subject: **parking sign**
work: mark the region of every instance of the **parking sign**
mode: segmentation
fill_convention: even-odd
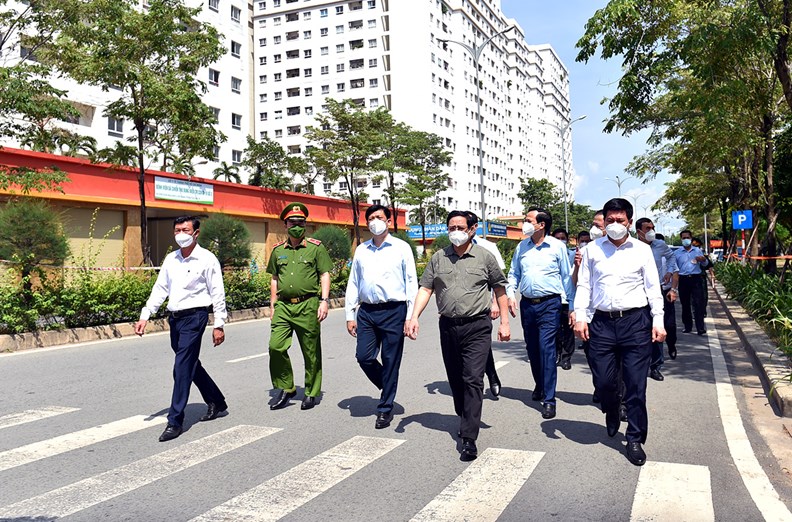
[[[743,211],[732,211],[732,219],[733,229],[738,230],[753,229],[752,216],[752,210],[745,210]]]

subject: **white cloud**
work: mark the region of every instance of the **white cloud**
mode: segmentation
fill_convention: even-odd
[[[589,169],[592,174],[598,174],[600,169],[600,165],[598,162],[592,161],[587,161],[587,165]]]

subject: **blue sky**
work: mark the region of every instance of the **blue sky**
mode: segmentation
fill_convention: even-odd
[[[576,63],[577,50],[574,46],[584,32],[585,23],[597,10],[607,4],[607,0],[502,0],[502,10],[505,15],[516,20],[524,30],[529,44],[550,43],[569,71],[572,118],[586,114],[587,118],[572,125],[573,158],[577,178],[575,182],[576,201],[598,209],[611,197],[619,196],[617,184],[605,178],[626,178],[624,170],[633,157],[646,151],[646,133],[625,137],[618,133],[603,133],[604,122],[608,115],[607,105],[601,105],[601,100],[614,95],[621,72],[619,58],[606,61],[594,57],[587,63]],[[622,195],[637,197],[636,218],[644,215],[644,207],[650,207],[663,193],[669,177],[662,176],[645,185],[631,178],[622,184]],[[659,220],[658,227],[667,233],[681,225],[680,221],[666,217]],[[650,217],[658,217],[651,211],[647,211]]]

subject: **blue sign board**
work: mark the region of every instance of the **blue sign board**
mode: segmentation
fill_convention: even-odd
[[[499,223],[491,222],[487,222],[487,228],[488,230],[487,235],[502,237],[507,237],[507,225]]]
[[[732,219],[733,229],[738,230],[753,229],[752,218],[752,210],[746,210],[744,211],[732,211]]]
[[[432,239],[440,235],[447,234],[447,224],[426,224],[425,229],[426,239]],[[408,230],[408,237],[412,239],[422,239],[422,231],[420,225],[411,225]]]

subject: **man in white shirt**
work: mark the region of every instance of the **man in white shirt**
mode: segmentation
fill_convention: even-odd
[[[345,307],[348,333],[357,339],[356,358],[361,368],[369,379],[381,392],[374,429],[383,429],[390,425],[393,415],[393,405],[397,389],[398,377],[403,352],[405,322],[411,315],[418,287],[415,263],[411,248],[407,243],[390,235],[391,213],[387,206],[373,205],[366,210],[366,219],[373,238],[363,243],[356,249],[352,263],[346,292]],[[376,358],[381,355],[382,363]]]
[[[200,222],[197,218],[184,216],[174,220],[174,237],[180,248],[165,258],[150,296],[141,312],[140,319],[135,325],[135,333],[142,336],[151,314],[156,313],[167,298],[168,304],[171,347],[175,353],[173,394],[168,416],[168,425],[158,440],[163,442],[177,438],[183,431],[184,412],[189,396],[191,384],[195,383],[208,406],[207,413],[199,420],[204,421],[213,420],[226,411],[227,407],[223,394],[201,364],[199,357],[202,336],[208,321],[209,310],[213,309],[214,317],[213,342],[215,347],[224,342],[224,325],[227,314],[221,267],[215,255],[197,244]]]
[[[662,342],[666,335],[663,322],[663,299],[657,270],[651,249],[648,245],[629,236],[629,228],[632,224],[633,209],[629,202],[621,198],[613,198],[603,206],[607,235],[591,243],[583,250],[574,305],[576,317],[575,332],[578,337],[590,341],[589,354],[593,377],[606,419],[607,435],[613,437],[620,427],[618,365],[621,360],[626,391],[624,398],[627,411],[626,454],[631,463],[639,466],[645,463],[646,455],[642,447],[648,435],[648,417],[646,405],[646,387],[653,342]],[[587,313],[594,314],[589,325],[585,320]]]

